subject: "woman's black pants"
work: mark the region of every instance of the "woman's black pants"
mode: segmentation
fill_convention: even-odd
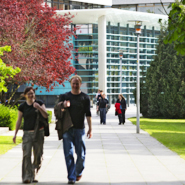
[[[125,109],[121,109],[122,113],[123,125],[125,122]]]

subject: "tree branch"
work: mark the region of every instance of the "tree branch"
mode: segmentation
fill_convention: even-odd
[[[11,95],[9,99],[8,100],[8,104],[10,104],[10,102],[16,92],[20,86],[21,85],[18,85]],[[12,88],[13,90],[13,87]]]
[[[169,15],[166,10],[162,1],[163,0],[160,0],[162,6],[167,16],[168,15],[169,17]]]

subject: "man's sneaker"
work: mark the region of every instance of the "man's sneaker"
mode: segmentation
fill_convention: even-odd
[[[30,180],[26,180],[22,182],[25,184],[30,184],[32,182]]]
[[[82,175],[80,176],[76,176],[76,181],[79,181],[81,179]]]
[[[75,181],[74,180],[70,180],[69,179],[68,184],[75,184]]]

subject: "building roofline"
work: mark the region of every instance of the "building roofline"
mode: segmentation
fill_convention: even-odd
[[[126,24],[133,25],[136,23],[129,23],[128,20],[133,20],[137,19],[142,20],[146,20],[149,22],[144,22],[143,25],[145,25],[150,28],[154,26],[156,30],[157,29],[160,29],[160,24],[158,23],[159,19],[162,19],[162,23],[163,22],[168,20],[168,16],[164,15],[158,14],[149,13],[132,11],[116,9],[112,8],[105,8],[101,9],[88,9],[68,10],[57,10],[57,14],[59,15],[63,15],[67,13],[69,13],[72,15],[74,15],[74,18],[72,18],[72,22],[75,24],[98,24],[98,19],[102,16],[106,16],[106,20],[107,24],[109,21],[111,24],[112,25],[116,25],[120,22],[120,26],[125,26]]]
[[[134,4],[132,5],[137,4],[146,4],[157,3],[161,3],[161,1],[159,0],[135,0],[129,1],[129,2],[128,4],[128,0],[112,0],[112,5],[129,5]],[[171,3],[175,2],[175,0],[162,0],[163,3]]]
[[[112,0],[72,0],[70,1],[74,1],[86,3],[95,4],[108,6],[112,6]]]

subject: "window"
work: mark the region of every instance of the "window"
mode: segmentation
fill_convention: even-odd
[[[150,3],[152,4],[139,4],[138,7],[138,11],[142,12],[153,13],[154,13],[154,4]]]
[[[120,34],[125,35],[127,34],[127,32],[126,28],[120,28]]]
[[[58,4],[59,6],[59,3],[55,1],[53,1],[53,6],[52,7],[56,8],[58,11],[59,7]]]
[[[158,4],[155,4],[155,12],[156,14],[166,14],[166,12],[169,13],[171,9],[171,8],[168,8],[169,5],[169,3],[163,3],[164,6],[164,8],[162,6],[159,2]],[[165,10],[164,9],[165,8]],[[166,11],[166,12],[165,11]]]
[[[153,37],[153,35],[152,30],[147,30],[147,37]]]
[[[163,4],[164,6],[164,8],[163,8],[161,4],[160,3],[156,3],[156,4],[151,3],[149,4],[139,4],[138,7],[138,11],[143,12],[153,13],[158,14],[166,14],[165,11],[166,10],[167,13],[171,12],[170,11],[169,7],[168,9],[169,3],[165,3]],[[165,8],[165,9],[164,11],[164,9]]]
[[[113,5],[112,8],[116,8],[124,10],[135,11],[136,11],[136,5]]]
[[[137,47],[137,44],[135,43],[130,43],[130,47]]]

